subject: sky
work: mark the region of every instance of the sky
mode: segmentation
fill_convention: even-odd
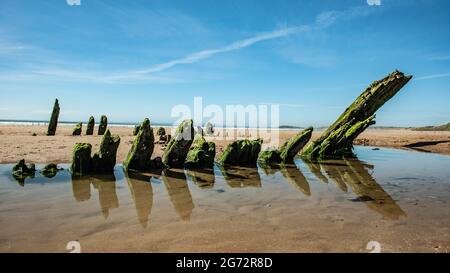
[[[173,123],[172,109],[179,104],[194,107],[194,97],[202,97],[203,105],[243,105],[278,104],[280,108],[280,125],[305,126],[328,126],[373,81],[381,78],[397,69],[414,78],[392,99],[377,112],[377,126],[423,126],[450,122],[450,0],[380,0],[380,5],[369,5],[366,0],[315,0],[293,1],[245,0],[145,1],[81,0],[79,5],[68,5],[67,0],[0,0],[0,119],[48,120],[55,97],[59,99],[61,107],[60,121],[86,121],[90,115],[99,116],[106,113],[112,122],[137,122],[148,116],[154,123]]]

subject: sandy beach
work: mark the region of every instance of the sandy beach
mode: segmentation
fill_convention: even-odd
[[[73,126],[65,125],[60,125],[55,136],[45,136],[47,127],[40,125],[1,125],[0,130],[0,163],[14,163],[23,158],[29,163],[70,163],[73,144],[82,142],[91,143],[95,152],[98,148],[102,136],[85,136],[71,136]],[[367,129],[354,143],[358,145],[399,148],[450,155],[450,132],[414,131],[406,129]],[[217,155],[220,155],[226,145],[236,137],[246,137],[253,138],[257,135],[255,130],[238,131],[227,128],[226,132],[218,132],[219,136],[206,138],[215,142],[217,146]],[[120,126],[110,126],[111,133],[118,134],[121,138],[121,143],[118,150],[117,159],[118,164],[124,161],[133,140],[132,127]],[[279,134],[279,141],[280,145],[300,130],[281,130]],[[161,156],[163,152],[161,145],[155,145],[154,156]],[[270,131],[260,135],[266,144],[270,136]],[[317,139],[322,131],[318,130],[313,133],[312,140]],[[223,139],[222,135],[228,135],[227,140]],[[170,133],[170,128],[165,129]]]

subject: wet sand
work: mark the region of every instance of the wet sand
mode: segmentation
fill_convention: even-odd
[[[370,147],[356,147],[360,159],[313,162],[296,160],[296,164],[279,170],[236,168],[227,170],[216,167],[213,173],[195,173],[174,169],[160,174],[125,174],[120,166],[116,167],[115,176],[72,179],[67,170],[50,179],[39,176],[20,185],[10,175],[11,165],[0,165],[0,252],[68,252],[65,245],[70,241],[79,241],[83,252],[367,252],[367,243],[374,241],[380,242],[382,252],[450,252],[450,204],[447,197],[450,189],[449,157],[435,154],[411,152],[385,148],[375,151]]]
[[[28,162],[33,163],[67,163],[71,161],[71,156],[72,148],[75,143],[83,142],[92,143],[94,152],[98,147],[101,137],[96,135],[92,136],[71,136],[73,126],[59,125],[56,136],[45,136],[47,126],[29,125],[2,125],[0,128],[0,163],[14,163],[23,158]],[[412,149],[420,151],[438,153],[450,155],[450,132],[423,132],[404,129],[368,129],[356,140],[356,144],[365,145],[406,149]],[[255,130],[250,130],[245,131],[227,130],[224,132],[218,132],[219,136],[206,138],[216,143],[218,156],[223,151],[224,147],[236,137],[244,137],[255,138],[256,134]],[[122,163],[130,148],[134,138],[132,134],[133,127],[121,127],[111,126],[110,128],[112,133],[117,134],[121,137],[121,143],[118,150],[117,162]],[[280,145],[300,130],[281,130],[279,136],[279,141]],[[270,138],[270,132],[259,134],[267,144]],[[154,156],[160,156],[163,152],[159,144],[155,148]],[[312,139],[316,138],[320,135],[321,129],[313,133]],[[226,140],[223,139],[224,134],[228,136]],[[33,132],[37,135],[33,137]]]

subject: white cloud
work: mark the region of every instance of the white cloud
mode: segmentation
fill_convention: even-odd
[[[227,45],[222,47],[198,51],[176,59],[153,65],[147,68],[117,72],[93,71],[89,71],[81,69],[75,70],[56,68],[33,69],[28,71],[31,75],[28,76],[32,78],[35,76],[44,76],[49,78],[53,77],[62,80],[70,80],[105,83],[131,83],[135,81],[142,82],[142,81],[155,82],[180,82],[179,79],[152,76],[150,75],[167,70],[179,65],[183,65],[195,63],[212,57],[216,55],[234,51],[249,47],[257,43],[281,38],[300,33],[312,30],[316,31],[333,25],[342,20],[347,20],[366,15],[370,12],[364,7],[354,7],[347,10],[341,11],[330,11],[319,14],[313,24],[288,27],[258,34],[252,37],[236,41]],[[16,75],[0,75],[0,79],[12,80],[17,79],[21,80],[27,77],[26,73],[21,72]],[[302,62],[298,59],[297,62]]]
[[[450,77],[450,73],[443,73],[441,74],[434,74],[425,76],[417,77],[415,79],[416,81],[429,80],[433,79],[440,78]]]

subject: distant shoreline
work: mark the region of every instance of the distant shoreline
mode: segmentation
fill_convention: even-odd
[[[0,119],[0,126],[5,125],[24,125],[35,126],[37,125],[42,126],[47,126],[49,122],[45,120],[20,120]],[[275,130],[287,130],[292,131],[302,130],[306,128],[301,126],[282,125],[277,128],[264,127],[260,128],[252,127],[227,127],[215,126],[216,129],[240,129],[238,130],[247,129]],[[116,126],[125,127],[133,127],[139,124],[139,122],[108,122],[108,126],[118,127]],[[369,128],[370,129],[411,129],[414,127],[392,126],[376,126],[376,125]],[[81,122],[84,124],[88,122],[77,121],[59,121],[58,124],[64,126],[74,126],[78,123]],[[166,123],[152,123],[152,126],[165,127],[174,127],[174,124]],[[313,128],[317,131],[322,131],[328,128],[326,126],[322,126]]]

